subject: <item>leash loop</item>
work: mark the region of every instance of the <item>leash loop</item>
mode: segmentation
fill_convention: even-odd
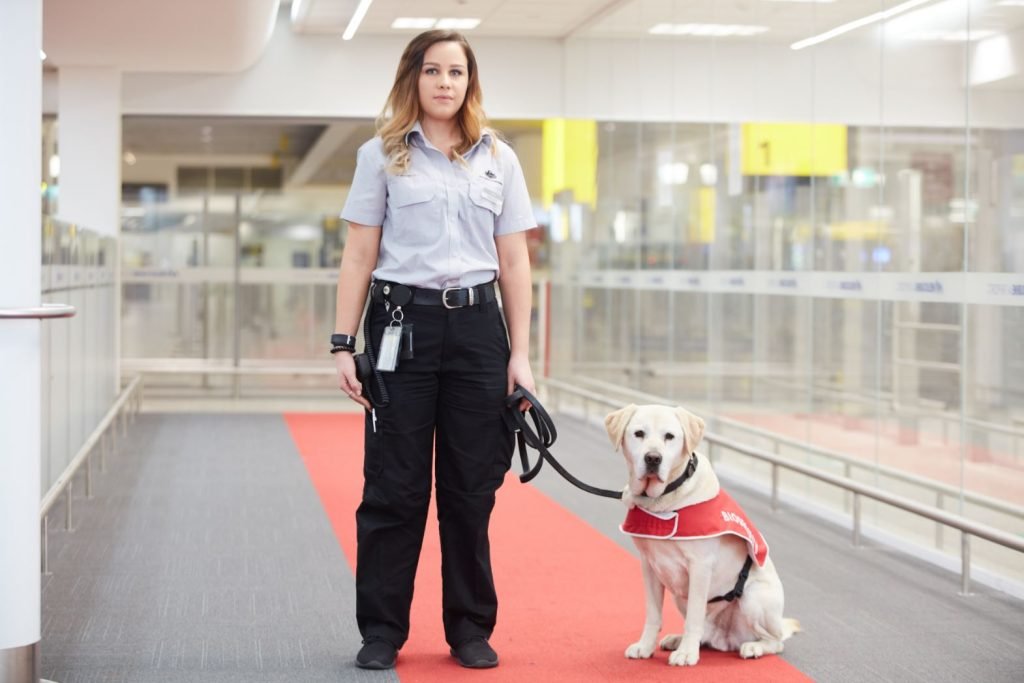
[[[535,396],[517,384],[513,393],[505,398],[505,420],[510,431],[516,432],[523,474],[519,475],[521,482],[526,483],[532,480],[540,471],[545,460],[565,479],[581,490],[596,495],[616,499],[622,499],[622,492],[603,489],[586,484],[569,473],[554,457],[549,450],[557,438],[557,430],[549,415]],[[540,456],[531,468],[527,452],[527,446],[538,451]],[[519,410],[519,405],[524,398],[532,405],[525,413]],[[527,421],[527,413],[533,422],[533,429]]]

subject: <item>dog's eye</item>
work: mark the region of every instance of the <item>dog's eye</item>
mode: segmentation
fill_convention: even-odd
[[[641,439],[645,437],[645,432],[642,430],[638,430],[634,432],[634,436],[637,438],[641,438]]]
[[[666,441],[670,441],[674,439],[675,438],[674,434],[670,433],[666,433],[665,437],[664,437]]]

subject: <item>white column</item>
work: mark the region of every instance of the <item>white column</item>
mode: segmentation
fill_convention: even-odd
[[[58,218],[107,235],[119,235],[121,186],[121,74],[116,68],[60,66],[59,74],[58,148],[60,161]]]
[[[0,450],[0,680],[19,683],[38,680],[38,644],[41,638],[40,523],[40,321],[0,319]],[[41,301],[40,195],[41,85],[42,0],[22,0],[0,4],[0,122],[0,194],[0,308],[36,307]]]
[[[62,66],[59,70],[58,99],[58,150],[60,160],[58,218],[103,235],[120,236],[122,131],[121,118],[121,72],[113,67]],[[120,390],[120,316],[116,316],[112,330],[115,360],[112,391],[116,395]],[[120,241],[115,256],[115,310],[120,310]]]

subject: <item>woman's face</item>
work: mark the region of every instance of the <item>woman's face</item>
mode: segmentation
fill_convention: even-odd
[[[418,86],[420,105],[424,117],[442,121],[449,121],[458,113],[465,99],[469,78],[466,55],[461,45],[455,42],[438,42],[427,49],[419,76]]]

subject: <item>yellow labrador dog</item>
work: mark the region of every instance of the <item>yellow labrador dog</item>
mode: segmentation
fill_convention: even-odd
[[[661,649],[672,650],[668,664],[678,666],[696,665],[702,643],[722,651],[738,651],[744,659],[782,652],[784,641],[800,629],[797,620],[783,618],[784,592],[763,538],[736,503],[723,491],[709,461],[695,452],[704,432],[704,420],[684,409],[657,405],[629,405],[606,416],[605,425],[613,445],[624,453],[630,478],[622,494],[629,512],[621,530],[632,536],[640,554],[646,593],[646,619],[640,639],[624,651],[627,658],[651,658],[662,626],[663,591],[668,588],[685,620],[684,633],[668,635],[660,642]]]

